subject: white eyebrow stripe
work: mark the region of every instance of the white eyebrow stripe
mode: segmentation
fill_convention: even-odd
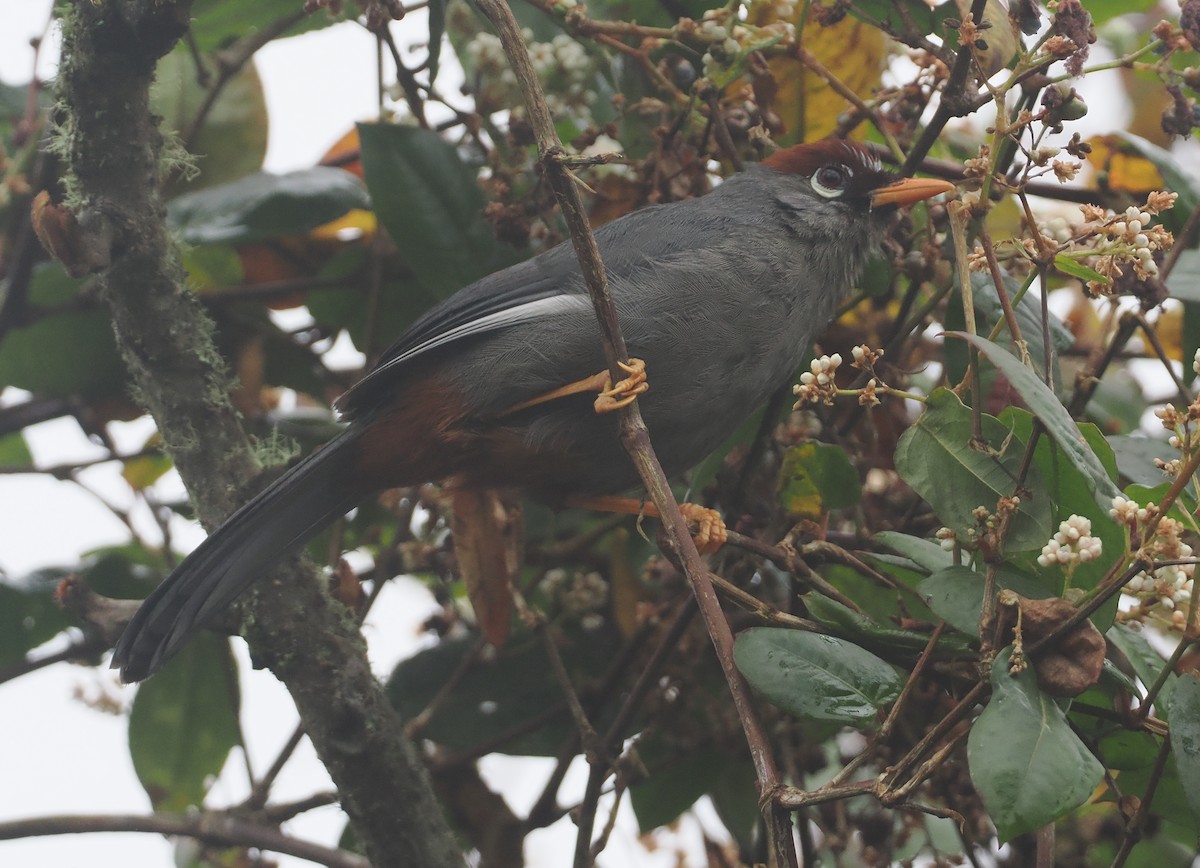
[[[540,299],[497,311],[459,325],[433,337],[407,350],[370,373],[372,377],[403,363],[416,356],[435,348],[465,337],[539,319],[561,313],[571,312],[591,307],[589,296],[574,294],[561,294]]]

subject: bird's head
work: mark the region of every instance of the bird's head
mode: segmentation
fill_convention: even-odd
[[[783,201],[793,207],[802,207],[829,214],[864,215],[889,212],[898,207],[912,204],[955,189],[954,185],[944,180],[921,178],[900,178],[885,169],[880,161],[870,150],[856,143],[830,139],[779,149],[760,164],[795,179],[798,184]]]

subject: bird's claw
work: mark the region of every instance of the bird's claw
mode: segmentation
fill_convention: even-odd
[[[613,412],[629,405],[641,394],[645,393],[649,388],[644,361],[636,358],[631,358],[627,363],[618,361],[618,366],[629,375],[615,384],[611,384],[611,377],[606,376],[606,387],[594,401],[594,411],[599,414]]]
[[[725,543],[727,539],[727,528],[720,514],[715,510],[690,503],[682,503],[680,507],[681,512],[685,518],[697,525],[697,529],[693,535],[693,539],[698,551],[702,555],[712,554],[719,550]]]

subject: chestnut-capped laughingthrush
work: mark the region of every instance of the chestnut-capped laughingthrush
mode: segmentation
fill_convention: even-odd
[[[126,681],[139,681],[156,671],[210,615],[223,609],[276,562],[372,494],[387,488],[445,479],[459,486],[524,488],[550,502],[623,492],[639,483],[634,468],[619,441],[615,414],[599,415],[592,409],[605,363],[595,316],[572,246],[567,243],[469,285],[422,316],[386,351],[373,369],[337,402],[347,426],[335,439],[289,469],[214,531],[143,603],[116,646],[113,663]],[[631,356],[644,360],[650,388],[637,398],[655,449],[669,475],[686,470],[713,450],[760,404],[787,382],[880,241],[893,209],[951,190],[948,182],[919,179],[896,180],[865,147],[828,140],[782,149],[699,198],[638,209],[595,232]]]

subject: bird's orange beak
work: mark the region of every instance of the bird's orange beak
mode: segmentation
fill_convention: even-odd
[[[920,178],[906,178],[876,190],[871,195],[872,207],[891,205],[900,206],[909,205],[955,189],[952,183],[940,179]]]

